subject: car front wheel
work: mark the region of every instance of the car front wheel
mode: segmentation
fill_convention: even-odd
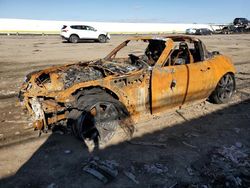
[[[100,43],[106,43],[107,41],[107,37],[104,35],[99,35],[98,40]]]
[[[70,112],[68,120],[68,124],[71,128],[73,134],[78,138],[82,140],[88,139],[99,143],[100,144],[104,144],[108,142],[114,135],[118,127],[121,126],[127,135],[132,134],[133,130],[133,125],[131,124],[123,125],[122,122],[126,122],[125,119],[130,119],[129,114],[124,105],[119,101],[115,99],[110,95],[97,89],[93,89],[82,93],[82,96],[79,97],[77,101],[78,105],[77,104],[77,109],[74,109]]]

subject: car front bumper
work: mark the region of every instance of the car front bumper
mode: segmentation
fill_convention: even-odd
[[[111,38],[110,34],[108,33],[107,32],[106,36],[109,41]]]

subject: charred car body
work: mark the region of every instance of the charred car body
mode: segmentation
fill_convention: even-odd
[[[55,124],[65,122],[71,127],[72,131],[76,137],[84,139],[89,138],[93,139],[97,138],[101,141],[106,142],[112,137],[119,125],[128,133],[132,134],[133,130],[133,123],[136,122],[146,114],[153,114],[184,105],[194,101],[208,98],[215,103],[223,103],[228,101],[231,97],[235,89],[235,81],[234,76],[235,70],[229,58],[216,52],[211,53],[207,51],[205,45],[198,39],[187,36],[168,36],[159,38],[151,37],[135,37],[123,42],[104,58],[98,60],[73,64],[50,68],[27,75],[26,80],[22,85],[19,97],[22,105],[27,109],[34,119],[34,128],[45,131]],[[131,46],[130,43],[137,43]],[[124,53],[119,52],[125,49]],[[138,42],[143,44],[136,45]]]

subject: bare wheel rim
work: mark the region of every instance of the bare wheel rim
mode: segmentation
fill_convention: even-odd
[[[111,138],[115,133],[116,130],[118,126],[118,112],[116,108],[113,103],[105,102],[99,102],[97,103],[91,107],[89,113],[82,114],[82,115],[79,120],[80,121],[78,125],[80,125],[79,127],[81,134],[82,138],[88,138],[95,139],[98,135],[100,139],[105,142],[111,139]]]
[[[225,100],[231,97],[233,93],[234,89],[234,82],[233,77],[229,74],[227,74],[224,76],[223,77],[218,84],[218,98],[221,100]]]

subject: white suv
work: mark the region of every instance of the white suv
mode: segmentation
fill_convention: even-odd
[[[195,34],[197,29],[193,28],[190,28],[186,29],[186,34]]]
[[[95,40],[100,42],[103,43],[107,42],[107,40],[110,40],[110,36],[107,32],[99,31],[94,28],[90,26],[84,25],[64,25],[61,30],[61,37],[72,43],[76,43],[80,41],[81,39],[88,40]]]

